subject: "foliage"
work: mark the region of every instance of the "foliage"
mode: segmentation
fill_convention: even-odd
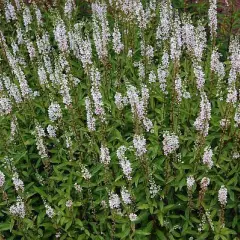
[[[55,8],[41,8],[34,4],[28,5],[16,0],[12,5],[8,0],[1,15],[0,38],[1,63],[0,68],[0,115],[1,130],[0,155],[1,159],[0,178],[0,232],[3,239],[203,239],[239,239],[240,228],[239,177],[240,109],[239,102],[240,52],[239,37],[221,35],[221,30],[215,29],[217,13],[213,0],[207,5],[206,12],[209,20],[198,21],[191,7],[179,12],[174,8],[184,8],[184,1],[175,1],[172,8],[169,1],[135,1],[133,5],[127,1],[108,1],[104,3],[80,3],[69,0]]]

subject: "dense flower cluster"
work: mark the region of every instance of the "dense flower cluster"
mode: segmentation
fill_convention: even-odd
[[[48,109],[49,119],[53,122],[62,117],[62,114],[60,105],[56,103],[51,103],[51,104]]]
[[[166,132],[163,135],[163,147],[164,155],[167,156],[175,151],[179,148],[179,142],[178,135],[177,137],[174,133]]]
[[[130,161],[125,157],[125,153],[127,149],[125,146],[120,146],[117,151],[117,156],[119,160],[119,163],[125,176],[128,180],[131,180],[132,178],[131,173],[132,175],[132,169]]]
[[[5,182],[5,177],[4,173],[0,171],[0,187],[4,187],[3,186]]]
[[[100,152],[100,162],[106,165],[107,165],[109,164],[111,159],[110,156],[109,149],[103,145],[101,145]]]
[[[188,176],[187,179],[187,186],[188,190],[192,190],[193,187],[195,183],[195,180],[193,176]]]
[[[212,159],[213,153],[212,149],[208,146],[204,149],[203,160],[203,164],[207,165],[207,166],[210,170],[213,166],[213,162]]]
[[[217,15],[223,1],[211,0],[198,12],[200,4],[187,5],[189,1],[167,0],[123,0],[79,1],[71,0],[55,1],[40,1],[4,0],[1,6],[0,57],[0,120],[1,126],[0,153],[0,187],[1,211],[0,238],[7,239],[120,239],[214,239],[221,233],[222,239],[233,239],[240,230],[237,198],[239,194],[238,181],[240,150],[240,106],[239,102],[240,44],[239,36],[225,37],[224,27],[231,25],[230,29],[234,34],[237,26],[233,2],[223,10],[224,18]],[[231,21],[226,20],[231,13]]]
[[[145,153],[147,152],[146,147],[146,140],[143,135],[135,135],[133,141],[134,148],[136,149],[136,156],[140,157]]]
[[[116,194],[112,192],[109,194],[109,205],[111,209],[119,209],[120,207],[121,202],[119,196]]]
[[[225,206],[227,203],[227,189],[226,187],[222,185],[218,192],[218,201],[219,201],[221,205]]]
[[[12,215],[22,218],[24,218],[26,214],[25,204],[24,204],[23,200],[19,195],[17,198],[17,202],[11,206],[10,205],[9,211]]]

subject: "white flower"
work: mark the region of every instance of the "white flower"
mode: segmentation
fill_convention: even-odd
[[[72,200],[68,200],[67,202],[66,200],[66,207],[70,208],[73,204]]]
[[[150,197],[153,198],[159,193],[159,192],[161,188],[159,185],[157,185],[153,178],[149,180],[150,188],[149,187]]]
[[[16,191],[17,191],[21,190],[23,193],[24,189],[24,185],[23,181],[19,178],[19,176],[17,172],[16,171],[13,175],[12,179],[13,181],[13,183],[15,187]]]
[[[187,186],[188,190],[192,190],[193,186],[195,182],[195,181],[194,177],[190,175],[190,176],[187,177]]]
[[[74,10],[76,6],[75,5],[75,1],[73,0],[67,0],[65,4],[64,11],[65,16],[67,16],[70,20],[72,17],[72,13]]]
[[[4,173],[0,171],[0,187],[4,187],[3,186],[5,182],[5,177]]]
[[[110,156],[109,149],[102,144],[100,150],[100,162],[106,165],[107,165],[109,164],[111,159]]]
[[[146,147],[146,140],[143,135],[135,135],[133,141],[134,148],[136,149],[136,156],[140,157],[145,153],[147,152]]]
[[[219,201],[221,205],[225,206],[227,203],[227,188],[223,185],[222,185],[218,192],[218,201]]]
[[[109,195],[109,205],[111,209],[116,209],[120,208],[120,199],[118,195],[113,193],[112,191]]]
[[[205,75],[203,71],[202,66],[195,62],[194,62],[193,66],[194,74],[196,78],[196,82],[197,88],[200,92],[203,88],[205,83]]]
[[[25,206],[23,201],[21,197],[19,196],[18,195],[16,204],[13,204],[10,208],[9,210],[12,215],[22,218],[24,218],[26,214],[25,210]]]
[[[125,146],[120,146],[117,151],[117,156],[119,160],[119,163],[122,169],[125,176],[128,180],[131,180],[132,178],[131,173],[132,175],[132,169],[130,161],[125,157],[125,153],[127,149]]]
[[[95,123],[96,121],[93,115],[92,107],[91,105],[91,101],[89,97],[86,97],[85,102],[86,109],[87,113],[87,122],[88,130],[91,131],[91,132],[96,130]]]
[[[132,200],[131,202],[131,196],[129,192],[126,188],[127,187],[122,187],[121,192],[122,199],[125,204],[131,204]]]
[[[81,192],[82,191],[82,187],[78,184],[76,183],[75,182],[74,187],[77,192]]]
[[[183,93],[182,92],[182,82],[180,77],[178,73],[175,80],[175,91],[177,96],[177,100],[178,104],[181,102]]]
[[[9,98],[1,97],[0,98],[0,113],[1,117],[3,115],[9,114],[12,110],[12,106],[11,102]]]
[[[149,74],[149,83],[155,83],[156,81],[156,75],[154,71],[152,69],[151,72]]]
[[[62,232],[58,231],[55,236],[57,239],[61,237],[61,233]]]
[[[208,133],[209,127],[209,121],[211,117],[211,105],[207,97],[205,92],[202,92],[201,95],[200,112],[197,118],[194,123],[194,127],[195,127],[197,131],[199,131],[206,137]]]
[[[67,52],[68,50],[68,43],[66,27],[62,19],[58,19],[56,23],[56,25],[54,31],[54,36],[59,48],[62,52]]]
[[[42,19],[42,15],[40,10],[36,5],[35,7],[35,13],[37,21],[38,26],[42,26],[43,24]]]
[[[226,128],[230,125],[230,121],[227,119],[221,119],[220,121],[220,125],[222,128]],[[236,116],[236,115],[235,114],[235,116]],[[235,119],[235,118],[234,117],[234,119]]]
[[[48,109],[48,111],[49,119],[53,122],[62,117],[62,114],[60,105],[57,103],[51,103],[51,104]]]
[[[23,17],[24,25],[26,29],[27,32],[29,28],[30,23],[31,25],[32,18],[31,13],[29,8],[25,5],[25,7],[23,13]]]
[[[83,178],[86,180],[89,180],[92,176],[86,167],[82,166],[82,170],[81,170]]]
[[[211,33],[212,40],[214,36],[215,37],[216,37],[217,29],[217,0],[210,0],[209,3],[210,1],[210,6],[208,11],[209,25]]]
[[[121,34],[120,32],[117,24],[115,24],[113,34],[112,33],[113,37],[113,47],[114,51],[118,54],[123,50],[124,46],[121,41]]]
[[[234,120],[236,124],[236,125],[240,125],[240,105],[238,105],[238,108],[237,106],[236,111],[234,116]]]
[[[179,147],[179,141],[178,136],[177,136],[173,133],[165,132],[163,136],[164,137],[163,142],[163,147],[164,155],[166,156],[172,153],[178,149]]]
[[[124,109],[122,108],[128,104],[128,99],[127,97],[123,97],[121,93],[117,92],[116,91],[115,98],[115,103],[118,109],[120,110]]]
[[[37,123],[35,130],[36,143],[38,151],[39,151],[39,156],[40,154],[41,158],[45,158],[48,157],[46,145],[45,147],[44,143],[43,138],[45,135],[44,129],[38,124]]]
[[[8,1],[5,7],[5,14],[7,22],[9,22],[11,20],[16,20],[17,18],[16,12],[14,6],[9,2]]]
[[[49,125],[48,124],[47,131],[50,137],[55,138],[56,136],[56,130],[59,129],[55,126]]]
[[[210,183],[210,179],[206,177],[204,177],[201,181],[201,188],[205,190],[206,190],[208,186]]]
[[[134,222],[135,221],[137,220],[137,215],[133,213],[130,213],[129,216],[130,221]]]
[[[206,164],[207,165],[209,169],[211,169],[213,165],[212,156],[213,156],[213,152],[211,148],[209,147],[211,146],[206,146],[208,147],[205,147],[204,151],[203,160],[203,164]]]
[[[44,204],[46,209],[46,213],[49,218],[53,218],[55,214],[55,213],[54,209],[45,202]]]
[[[24,41],[26,42],[26,46],[29,54],[30,59],[33,60],[33,59],[36,55],[36,53],[33,43],[29,40]]]

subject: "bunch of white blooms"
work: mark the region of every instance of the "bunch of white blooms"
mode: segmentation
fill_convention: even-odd
[[[114,51],[118,54],[121,54],[119,53],[123,50],[124,46],[122,42],[121,41],[121,34],[119,30],[118,26],[115,22],[114,29],[112,36],[113,34],[113,47]]]
[[[101,117],[101,121],[105,121],[105,111],[103,106],[104,106],[102,99],[102,95],[100,91],[100,82],[101,78],[100,73],[98,69],[94,67],[92,67],[90,73],[90,78],[92,83],[91,92],[92,97],[95,108],[95,114]]]
[[[115,103],[118,109],[121,110],[128,104],[128,99],[127,97],[123,97],[121,93],[117,92],[115,94]]]
[[[71,200],[67,200],[65,205],[67,205],[65,206],[69,208],[73,205],[73,201]]]
[[[76,183],[75,182],[74,187],[77,192],[81,192],[82,191],[82,187],[78,184]]]
[[[227,203],[227,188],[223,185],[222,185],[218,192],[218,200],[222,206],[225,206]]]
[[[55,212],[53,208],[48,204],[47,204],[45,200],[44,199],[44,204],[46,211],[46,213],[49,218],[53,218],[55,214]]]
[[[179,148],[179,141],[178,136],[177,136],[173,133],[169,133],[167,130],[163,135],[164,139],[163,140],[163,147],[164,155],[167,156],[175,151]]]
[[[32,18],[31,13],[29,8],[25,5],[23,12],[23,19],[24,25],[26,29],[27,32],[29,29],[29,25],[31,24],[32,20]]]
[[[146,140],[143,135],[134,135],[133,143],[134,147],[136,150],[136,155],[137,157],[141,157],[143,154],[147,152],[146,145]]]
[[[167,1],[161,1],[160,10],[160,17],[159,24],[157,28],[156,34],[156,38],[158,41],[159,42],[167,40],[170,36],[171,29],[173,16],[172,17],[173,13],[171,4]]]
[[[96,130],[95,123],[96,121],[93,115],[93,113],[91,105],[91,101],[89,97],[86,97],[85,102],[86,109],[87,113],[87,122],[88,130],[91,131],[91,132]]]
[[[0,172],[0,188],[3,187],[3,186],[5,182],[5,176],[3,172],[1,170]]]
[[[125,146],[120,146],[117,151],[117,156],[119,160],[119,163],[122,169],[125,176],[128,180],[131,180],[132,178],[131,173],[132,175],[132,169],[130,161],[125,157],[125,153],[127,149]]]
[[[47,149],[45,145],[44,144],[43,138],[45,135],[44,129],[38,124],[37,124],[35,128],[35,132],[36,142],[37,148],[39,152],[39,156],[40,154],[41,158],[45,158],[48,157],[47,153]]]
[[[216,37],[217,29],[217,0],[209,0],[210,4],[210,6],[208,10],[209,25],[212,39],[215,37]]]
[[[208,186],[210,183],[210,179],[206,177],[204,177],[201,181],[201,188],[204,190],[206,190]]]
[[[162,60],[161,64],[159,64],[157,71],[158,79],[160,86],[160,88],[164,94],[166,94],[168,93],[166,89],[167,87],[167,82],[166,80],[169,73],[168,69],[169,65],[169,55],[167,51],[165,49],[162,56]]]
[[[85,166],[80,167],[83,168],[81,170],[83,178],[86,180],[89,180],[92,176],[89,171]]]
[[[0,116],[9,114],[12,110],[12,105],[10,99],[5,97],[0,97]]]
[[[211,70],[217,74],[220,79],[223,79],[225,75],[225,71],[224,64],[219,60],[220,58],[220,54],[217,49],[216,47],[215,49],[213,49],[211,56],[211,67],[210,65]]]
[[[230,124],[230,120],[228,119],[221,119],[220,122],[220,126],[223,128],[227,128]]]
[[[235,112],[234,118],[235,124],[236,126],[240,125],[240,105],[238,105]]]
[[[129,192],[126,188],[127,187],[122,187],[121,192],[122,199],[125,204],[131,204],[132,200],[131,201],[131,196]]]
[[[207,97],[205,92],[202,92],[201,95],[200,112],[200,113],[196,120],[195,119],[194,125],[197,131],[199,131],[206,137],[208,133],[209,127],[209,121],[211,117],[211,105]]]
[[[193,176],[191,175],[187,177],[187,186],[188,190],[192,190],[194,183],[195,185],[195,180]]]
[[[17,172],[16,171],[13,175],[12,179],[13,181],[14,186],[16,190],[16,191],[20,191],[19,190],[23,192],[24,190],[24,185],[23,181],[19,178],[19,176]]]
[[[37,5],[34,6],[35,10],[35,13],[37,21],[38,27],[42,26],[43,24],[41,11],[40,10],[37,6]]]
[[[107,46],[109,41],[110,35],[109,26],[107,18],[107,5],[103,3],[102,4],[98,3],[92,3],[93,29],[93,37],[95,45],[99,59],[103,61],[107,57],[108,53],[108,51]]]
[[[181,78],[179,74],[178,73],[175,79],[175,90],[177,97],[177,103],[179,104],[181,102],[183,93],[182,90],[182,82]]]
[[[16,20],[17,18],[16,12],[14,6],[8,1],[7,0],[5,7],[5,16],[8,23],[10,20]]]
[[[193,65],[194,74],[196,78],[196,82],[197,88],[200,92],[203,88],[205,83],[205,75],[204,73],[201,65],[199,65],[199,63],[194,62]]]
[[[62,114],[60,105],[57,103],[51,103],[48,109],[48,111],[49,119],[53,122],[62,117]]]
[[[66,16],[70,19],[72,18],[72,14],[75,8],[76,7],[75,2],[74,0],[67,0],[65,4],[64,11],[65,16]]]
[[[158,194],[161,188],[159,185],[158,186],[152,177],[149,181],[150,188],[149,186],[150,197],[153,198]]]
[[[59,129],[55,126],[49,125],[47,127],[47,131],[49,135],[51,138],[55,138],[56,136],[56,130]]]
[[[130,221],[133,222],[137,220],[137,215],[134,213],[130,213],[129,216]]]
[[[59,48],[62,52],[68,52],[68,47],[69,49],[68,43],[66,27],[62,19],[59,18],[56,23],[56,25],[54,31],[54,36]]]
[[[121,205],[120,199],[118,195],[113,193],[112,191],[109,195],[109,205],[111,209],[119,209],[120,207],[120,203]]]
[[[111,160],[109,150],[107,147],[102,144],[100,150],[100,162],[104,164],[104,165],[108,165],[109,164]]]
[[[213,165],[212,156],[213,156],[213,152],[211,148],[209,147],[211,146],[206,146],[208,147],[205,147],[204,151],[203,160],[203,164],[206,164],[207,165],[209,169],[211,169]]]
[[[17,198],[17,202],[10,207],[9,210],[10,214],[11,214],[18,217],[23,218],[25,217],[26,213],[25,209],[25,205],[21,197],[19,195]]]

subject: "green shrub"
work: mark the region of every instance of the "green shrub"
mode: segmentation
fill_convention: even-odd
[[[13,5],[7,0],[1,16],[0,47],[1,60],[0,69],[0,113],[1,131],[0,154],[1,158],[0,181],[0,227],[1,239],[195,239],[240,239],[240,189],[239,185],[240,131],[239,79],[240,75],[240,45],[238,36],[231,36],[230,44],[218,37],[216,1],[211,0],[207,10],[208,20],[191,20],[191,7],[182,12],[184,2],[175,2],[172,8],[170,1],[130,1],[110,0],[105,3],[78,2],[76,7],[73,0],[48,8],[38,8],[36,4],[27,5],[15,0]]]

